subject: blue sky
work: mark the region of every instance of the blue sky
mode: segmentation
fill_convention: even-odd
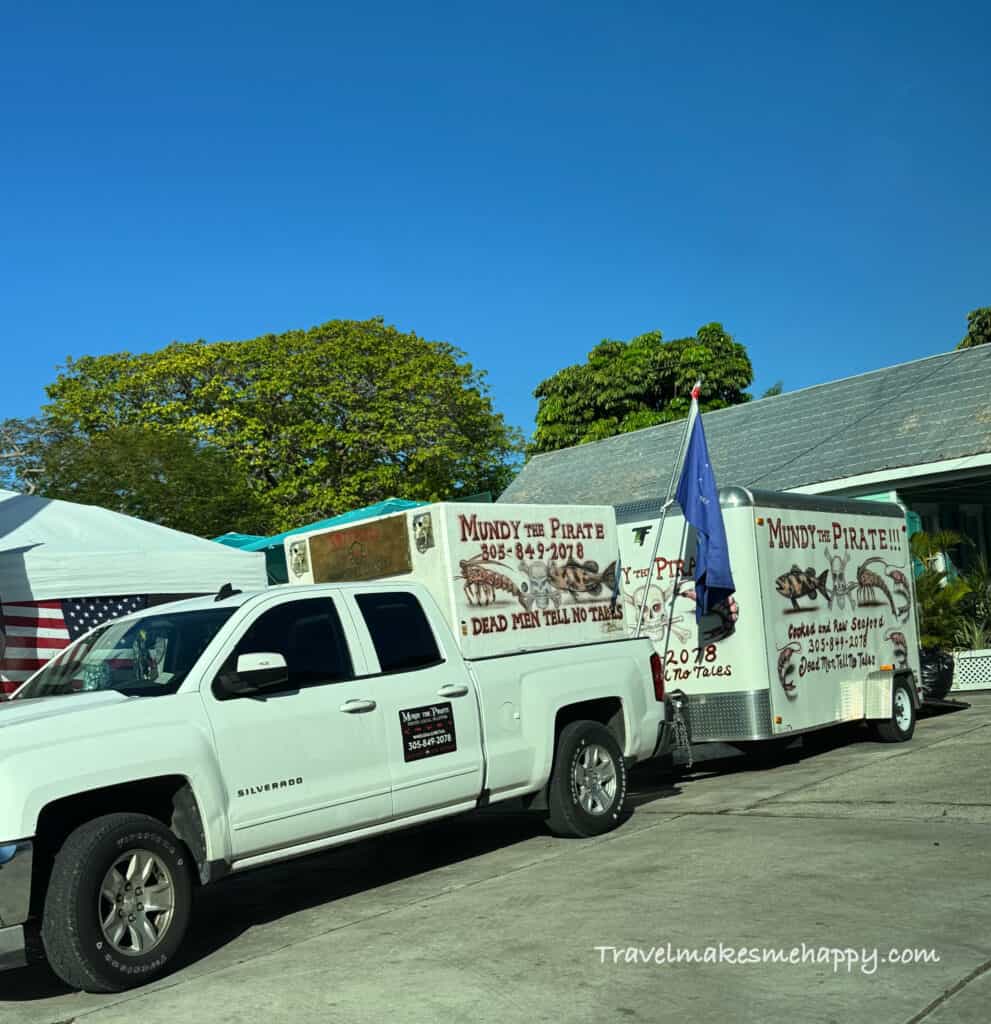
[[[15,4],[5,0],[0,21],[0,325],[6,373],[1,417],[33,414],[65,356],[157,348],[173,339],[230,339],[378,313],[399,327],[459,345],[488,376],[497,407],[528,432],[533,429],[533,386],[607,337],[625,338],[658,327],[671,339],[718,319],[751,351],[757,393],[781,378],[788,390],[949,349],[963,335],[967,310],[991,303],[991,5],[887,3],[361,4]]]

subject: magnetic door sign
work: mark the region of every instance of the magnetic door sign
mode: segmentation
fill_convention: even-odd
[[[404,761],[408,762],[456,751],[456,737],[452,703],[444,702],[410,709],[400,709],[399,716],[403,743]]]
[[[409,540],[405,516],[401,515],[315,535],[309,539],[310,553],[314,582],[363,581],[409,573],[412,567]]]

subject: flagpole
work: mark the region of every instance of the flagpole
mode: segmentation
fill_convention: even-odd
[[[699,378],[692,390],[692,402],[677,457],[673,466],[665,501],[663,505],[650,559],[648,565],[650,572],[639,611],[635,637],[640,637],[646,608],[649,598],[651,582],[656,566],[656,560],[667,512],[673,501],[673,496],[683,463],[690,433],[695,419],[699,414],[698,401],[703,378]]]

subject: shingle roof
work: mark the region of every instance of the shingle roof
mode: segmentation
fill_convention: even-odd
[[[704,414],[703,421],[715,474],[719,483],[783,490],[868,473],[991,451],[991,345],[954,351]],[[620,503],[664,495],[684,429],[684,420],[533,457],[499,499],[504,502]]]

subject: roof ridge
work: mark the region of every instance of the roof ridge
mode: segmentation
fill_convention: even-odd
[[[938,359],[951,359],[970,352],[980,351],[984,346],[974,346],[966,349],[953,349],[947,352],[943,352],[877,368],[837,379],[810,385],[767,398],[785,397],[820,388],[827,387],[869,376]],[[768,399],[763,397],[745,405],[750,405]],[[728,408],[736,408],[736,405]],[[719,412],[725,410],[713,410]]]
[[[810,385],[777,395],[758,398],[702,413],[703,418],[707,418],[733,410],[738,410],[752,407],[761,402],[774,399],[787,398],[817,389],[824,388],[905,367],[940,359],[949,360],[967,353],[980,352],[986,347],[991,352],[991,343],[986,346],[974,346],[970,348],[951,350],[866,371],[833,380]],[[549,452],[542,452],[532,456],[528,463],[540,458],[576,449],[595,446],[648,431],[659,431],[687,419],[687,415],[667,422],[616,434],[594,441],[585,442],[560,448]]]

